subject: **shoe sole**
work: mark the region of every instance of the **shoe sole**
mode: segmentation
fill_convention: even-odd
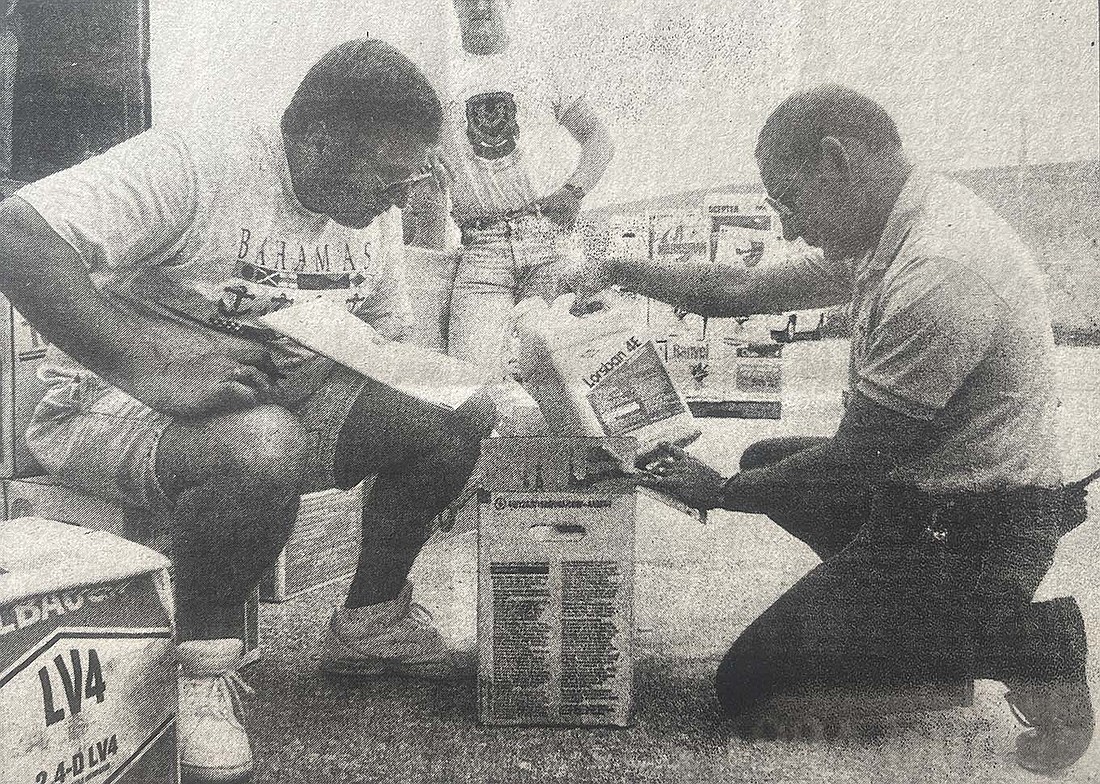
[[[181,784],[244,784],[251,781],[253,769],[251,764],[232,768],[226,767],[215,767],[192,766],[180,763]]]

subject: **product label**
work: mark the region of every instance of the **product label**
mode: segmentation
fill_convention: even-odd
[[[490,566],[493,600],[493,678],[492,713],[504,717],[529,717],[534,720],[548,720],[551,702],[553,652],[551,644],[552,627],[546,615],[551,605],[550,564],[537,563],[494,563]]]
[[[743,392],[761,394],[777,394],[781,391],[782,375],[782,366],[778,361],[770,360],[762,360],[760,361],[742,361],[738,363],[736,381],[737,389]]]
[[[633,347],[617,353],[602,364],[598,372],[591,374],[585,383],[591,388],[586,398],[606,435],[628,435],[648,425],[671,418],[687,411],[651,341],[638,341]]]
[[[78,587],[66,591],[30,597],[0,607],[0,751],[0,766],[5,784],[83,784],[87,782],[170,782],[175,780],[174,728],[176,688],[175,662],[167,613],[160,603],[151,575],[120,582]]]
[[[619,631],[616,621],[618,615],[623,572],[620,562],[606,560],[564,561],[561,566],[562,592],[561,665],[561,715],[566,716],[606,716],[617,711],[616,682],[620,672],[621,655],[615,644]]]

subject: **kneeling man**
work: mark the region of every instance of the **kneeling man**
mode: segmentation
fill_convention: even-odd
[[[1067,522],[1055,424],[1054,347],[1042,276],[1016,233],[967,189],[907,161],[894,121],[869,98],[839,86],[825,86],[790,96],[769,116],[755,150],[764,185],[790,239],[801,237],[823,252],[791,257],[787,264],[750,269],[668,266],[619,261],[606,263],[605,279],[698,313],[725,316],[814,308],[851,302],[853,324],[847,408],[835,437],[769,440],[747,449],[739,473],[727,480],[677,447],[666,446],[649,461],[653,484],[697,506],[763,513],[814,549],[824,561],[775,603],[734,642],[717,673],[717,696],[727,713],[753,721],[800,721],[815,710],[827,717],[831,700],[814,696],[991,678],[1008,684],[1007,699],[1031,729],[1017,741],[1017,760],[1026,768],[1049,772],[1069,766],[1085,752],[1092,736],[1093,713],[1085,677],[1086,642],[1081,613],[1072,597],[1032,602]]]

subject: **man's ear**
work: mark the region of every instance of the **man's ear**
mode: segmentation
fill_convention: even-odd
[[[820,141],[821,159],[821,168],[823,177],[836,181],[849,182],[852,178],[852,163],[847,151],[840,140],[832,136],[826,136]]]

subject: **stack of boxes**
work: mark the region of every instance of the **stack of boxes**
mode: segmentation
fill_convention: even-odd
[[[174,784],[178,779],[175,736],[176,672],[167,559],[153,550],[106,533],[35,518],[23,518],[0,525],[0,780],[7,782],[131,782],[135,784]]]
[[[639,298],[644,303],[639,309],[657,340],[672,379],[682,393],[694,415],[766,419],[779,419],[782,408],[783,365],[782,346],[774,340],[771,330],[778,322],[776,317],[760,316],[744,319],[710,319],[655,300]],[[773,263],[783,241],[778,219],[758,194],[709,194],[703,210],[679,210],[648,216],[648,242],[643,255],[654,263],[672,266],[680,264],[717,264],[750,268],[762,263]],[[611,224],[611,245],[625,249],[619,230],[630,223],[623,215]],[[629,255],[638,257],[640,248],[635,246]]]

